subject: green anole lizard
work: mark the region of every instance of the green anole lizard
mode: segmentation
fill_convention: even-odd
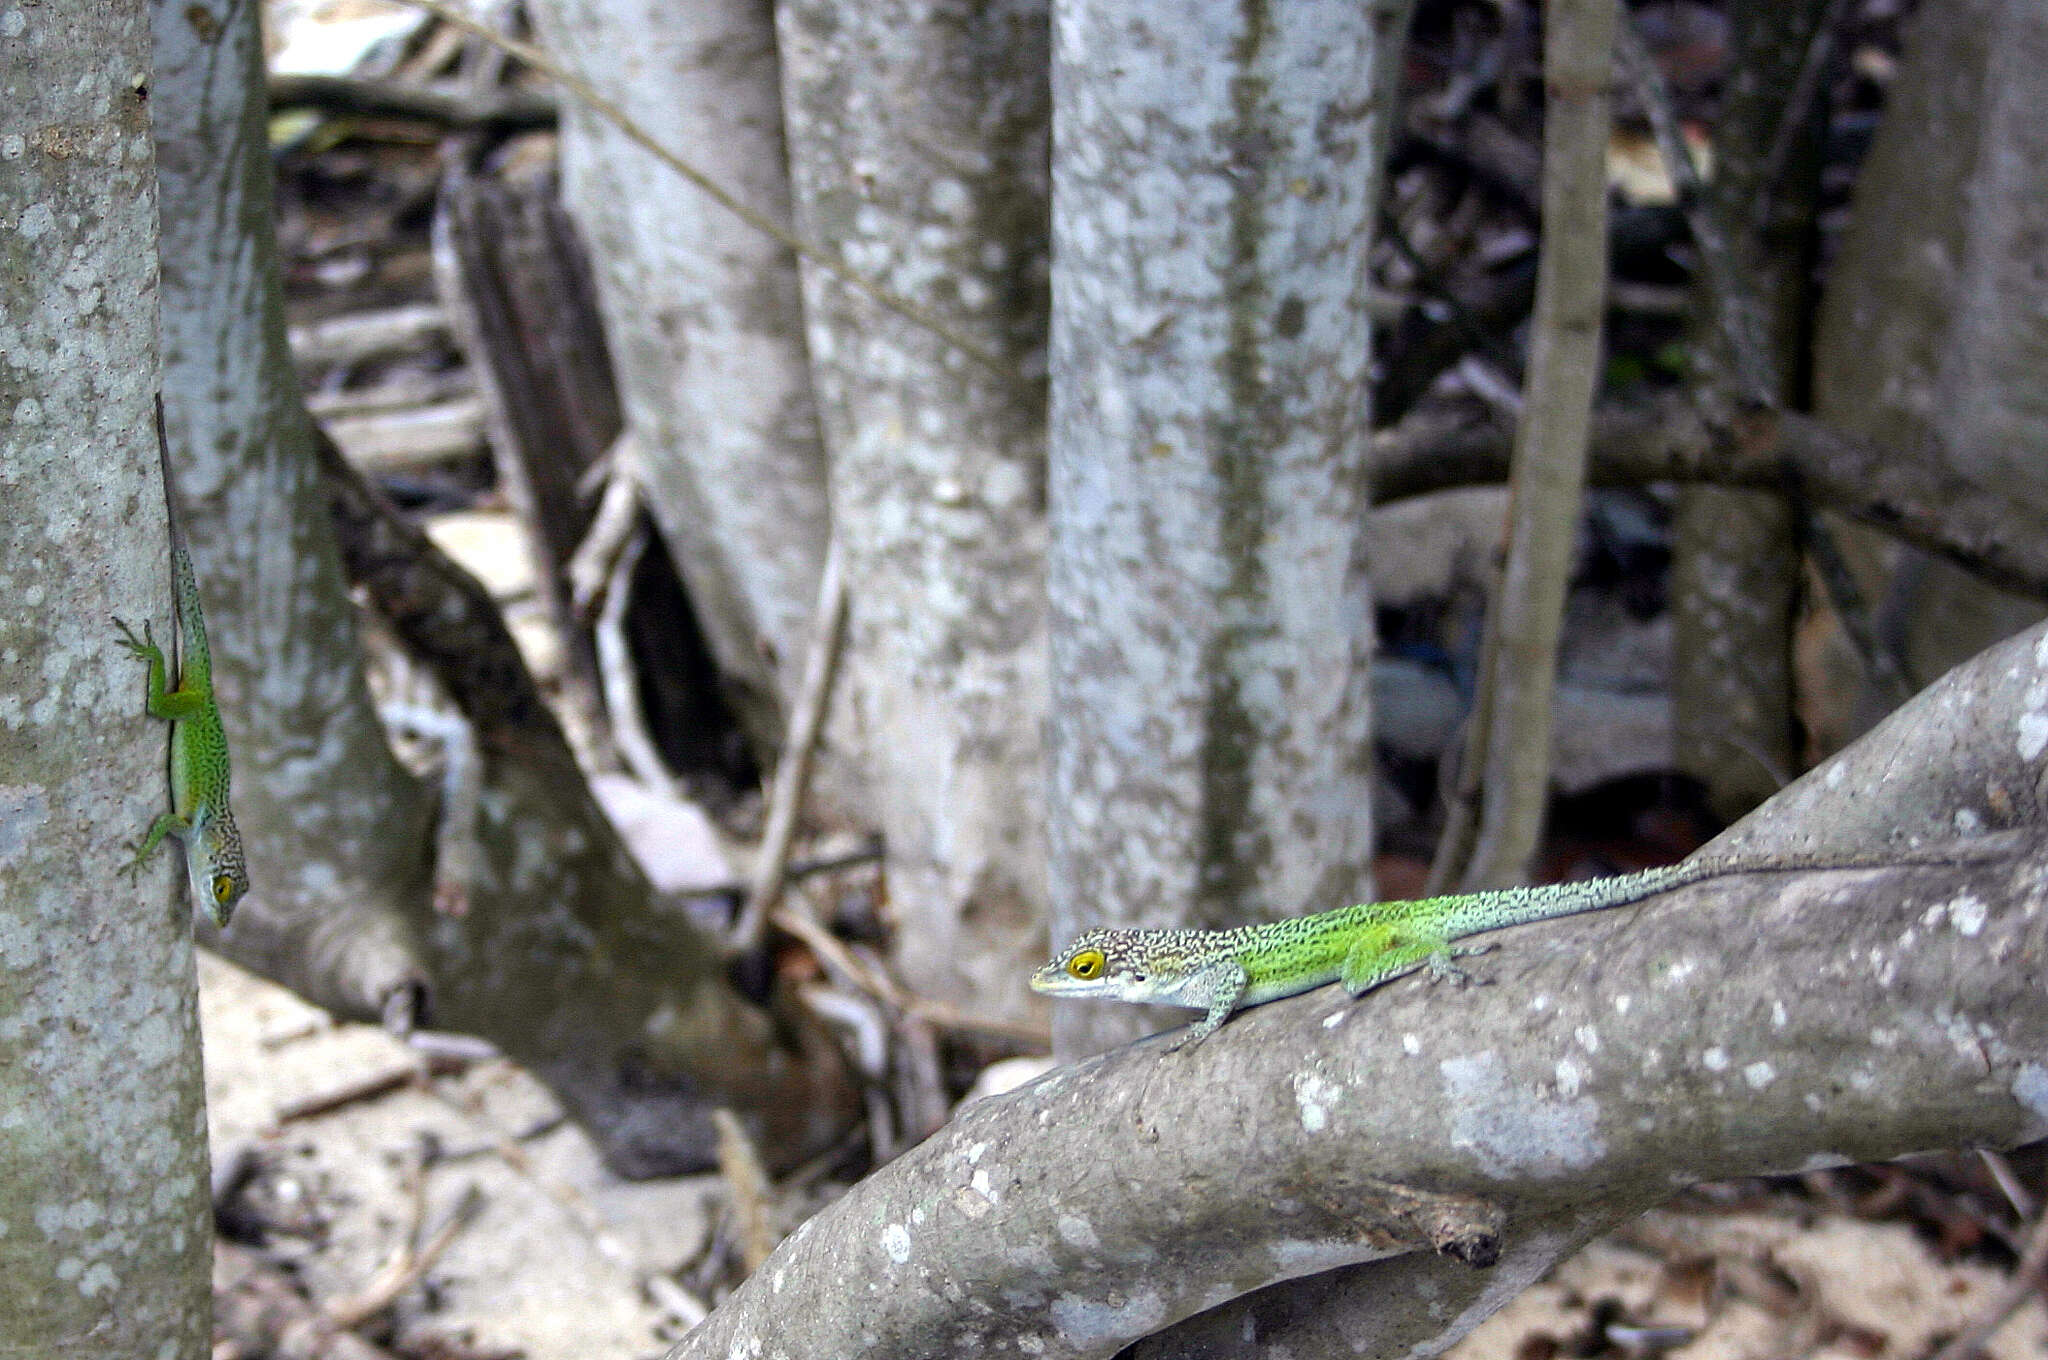
[[[225,730],[212,691],[210,654],[201,602],[177,504],[160,395],[156,404],[156,430],[168,509],[176,637],[176,688],[168,690],[165,652],[155,644],[147,619],[140,641],[125,621],[113,618],[128,652],[148,663],[146,712],[172,723],[169,770],[172,809],[156,817],[127,867],[137,872],[167,834],[182,841],[191,889],[217,926],[225,928],[237,903],[249,889],[241,840],[229,806],[230,766]]]
[[[1172,1046],[1200,1042],[1239,1010],[1340,981],[1354,997],[1422,967],[1436,980],[1469,981],[1453,958],[1481,953],[1493,946],[1453,948],[1451,941],[1500,928],[1617,907],[1712,878],[1747,873],[1864,869],[1914,863],[1951,863],[1955,860],[1896,859],[1781,862],[1696,859],[1625,874],[1543,886],[1510,888],[1408,901],[1372,902],[1302,917],[1215,931],[1105,928],[1087,929],[1029,980],[1033,990],[1054,997],[1089,997],[1182,1007],[1206,1012]]]

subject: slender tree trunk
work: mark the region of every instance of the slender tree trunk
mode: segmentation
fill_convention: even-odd
[[[1508,557],[1488,615],[1482,704],[1473,721],[1474,740],[1467,760],[1482,782],[1472,852],[1453,878],[1466,889],[1523,881],[1539,838],[1547,803],[1552,743],[1551,722],[1559,634],[1582,503],[1592,398],[1599,379],[1607,262],[1605,157],[1609,133],[1609,98],[1617,7],[1615,0],[1550,0],[1545,9],[1546,105],[1543,184],[1543,247],[1540,261],[1525,414],[1515,437]]]
[[[256,6],[158,5],[156,131],[163,150],[166,391],[198,570],[215,625],[215,677],[236,758],[235,793],[255,888],[219,949],[340,1013],[373,1017],[396,1008],[492,1039],[549,1084],[622,1172],[645,1175],[707,1165],[713,1156],[712,1107],[727,1104],[750,1120],[776,1163],[803,1159],[839,1135],[853,1106],[841,1060],[805,1021],[780,1024],[731,989],[716,942],[664,911],[595,801],[483,593],[408,527],[378,520],[344,473],[323,484],[284,337],[274,247]],[[441,662],[442,678],[499,668],[484,699],[525,716],[491,724],[470,704],[484,761],[474,840],[479,853],[462,916],[434,909],[433,802],[392,757],[366,688],[329,510],[353,517],[357,574],[418,614],[397,620],[461,638]]]
[[[802,667],[829,527],[826,468],[804,342],[799,279],[792,254],[689,186],[607,122],[570,100],[564,125],[565,192],[588,239],[609,324],[614,359],[650,507],[681,569],[736,708],[759,752],[778,746]],[[713,0],[685,5],[552,0],[534,11],[551,48],[651,133],[774,220],[788,222],[791,208],[772,6],[764,0]]]
[[[144,714],[145,669],[117,647],[109,614],[172,636],[164,492],[151,429],[157,374],[156,195],[150,132],[148,12],[142,4],[99,1],[13,8],[0,22],[0,235],[7,261],[0,271],[0,526],[0,651],[6,678],[0,704],[0,1352],[12,1356],[89,1355],[114,1360],[199,1360],[208,1354],[211,1221],[190,921],[176,849],[166,845],[135,880],[120,876],[133,844],[167,803],[166,725]]]
[[[1093,923],[1219,926],[1337,906],[1368,894],[1371,846],[1368,670],[1375,626],[1361,548],[1368,499],[1366,263],[1408,6],[1400,1],[1341,6],[1201,4],[1162,19],[1096,0],[1062,0],[1056,11],[1055,297],[1052,351],[1052,926],[1057,939]],[[1054,1013],[1056,1050],[1068,1057],[1109,1047],[1157,1025],[1129,1008],[1068,1007]]]
[[[805,272],[810,344],[832,473],[835,531],[842,545],[850,604],[838,708],[828,732],[828,765],[853,770],[886,834],[900,973],[918,991],[1014,1018],[1032,1004],[1021,981],[1043,952],[1041,729],[1045,712],[1042,344],[1046,325],[1047,18],[1043,0],[793,0],[778,11],[792,171],[803,233],[999,356],[998,373],[812,269]]]
[[[1681,491],[1675,521],[1671,598],[1674,621],[1672,690],[1679,767],[1702,782],[1715,813],[1731,821],[1770,795],[1796,771],[1790,646],[1801,572],[1792,505],[1784,495],[1692,486]],[[1749,305],[1759,323],[1746,329],[1760,351],[1749,358],[1781,403],[1801,407],[1812,296],[1811,273],[1826,97],[1795,113],[1799,123],[1776,166],[1770,163],[1794,88],[1832,0],[1743,0],[1729,7],[1732,33],[1727,101],[1716,137],[1712,200],[1701,209],[1716,214],[1732,253],[1728,271],[1746,284],[1747,300],[1708,296],[1707,308]],[[1729,378],[1744,360],[1724,352],[1727,325],[1700,325],[1707,372],[1721,390],[1710,402],[1725,411],[1739,388]]]

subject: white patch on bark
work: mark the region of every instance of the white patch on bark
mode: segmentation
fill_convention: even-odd
[[[1340,1102],[1348,1092],[1343,1086],[1329,1081],[1315,1073],[1302,1073],[1295,1076],[1293,1086],[1301,1123],[1306,1131],[1313,1133],[1322,1131],[1327,1125],[1329,1109]]]
[[[1598,1134],[1599,1107],[1591,1097],[1548,1099],[1512,1083],[1498,1054],[1490,1049],[1477,1055],[1444,1060],[1439,1066],[1451,1115],[1451,1146],[1471,1152],[1483,1173],[1501,1180],[1519,1175],[1555,1176],[1593,1164],[1607,1149]]]
[[[1062,1293],[1050,1306],[1053,1322],[1063,1339],[1078,1350],[1093,1350],[1108,1343],[1127,1343],[1151,1334],[1166,1320],[1166,1306],[1159,1293],[1148,1289],[1129,1294],[1114,1291],[1098,1301],[1075,1293]]]

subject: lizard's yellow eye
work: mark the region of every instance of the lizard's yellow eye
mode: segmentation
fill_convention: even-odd
[[[1066,970],[1070,976],[1080,980],[1091,980],[1101,975],[1105,966],[1105,958],[1100,950],[1088,949],[1078,953],[1067,962]]]
[[[235,883],[231,876],[223,873],[212,878],[211,888],[216,901],[226,903],[233,899],[235,892]]]

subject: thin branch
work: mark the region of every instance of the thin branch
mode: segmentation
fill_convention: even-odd
[[[452,26],[510,54],[556,82],[634,142],[740,220],[887,309],[940,338],[994,373],[1009,376],[1010,367],[922,308],[848,266],[743,201],[654,138],[618,106],[583,79],[532,45],[507,37],[438,0],[404,0]]]
[[[266,86],[271,110],[299,107],[313,108],[329,114],[406,118],[458,129],[492,129],[511,132],[554,126],[560,117],[558,100],[544,92],[505,90],[481,97],[453,94],[434,89],[341,76],[304,74],[270,75]]]
[[[1597,379],[1607,266],[1607,209],[1604,159],[1610,133],[1608,86],[1618,9],[1617,0],[1551,0],[1546,7],[1546,105],[1543,182],[1544,223],[1524,415],[1514,447],[1508,555],[1488,616],[1482,670],[1491,705],[1483,705],[1465,759],[1480,781],[1480,807],[1467,861],[1456,862],[1464,838],[1447,839],[1431,877],[1476,888],[1519,880],[1540,836],[1552,749],[1551,714],[1562,613],[1584,488],[1588,431]]]
[[[609,580],[603,588],[603,602],[593,626],[593,639],[607,710],[612,722],[612,736],[623,762],[637,780],[651,788],[673,792],[677,787],[649,727],[642,704],[638,670],[626,632],[626,614],[631,598],[631,582],[642,555],[650,545],[651,529],[632,536],[611,566]]]
[[[814,620],[814,633],[784,747],[771,790],[764,837],[755,864],[747,900],[731,935],[733,952],[745,952],[758,946],[769,915],[781,897],[791,842],[809,778],[813,752],[826,713],[845,627],[847,596],[840,543],[836,534],[827,547]]]
[[[1666,480],[1755,489],[1793,489],[1810,501],[1954,563],[1997,588],[2048,602],[2048,528],[2039,513],[1995,491],[1965,481],[1926,458],[1870,440],[1797,412],[1753,412],[1730,428],[1711,427],[1683,398],[1599,411],[1593,426],[1588,479],[1597,486],[1641,486]],[[1504,435],[1485,421],[1450,426],[1438,417],[1420,415],[1375,440],[1371,476],[1377,504],[1473,485],[1498,484],[1509,476],[1510,448]]]

